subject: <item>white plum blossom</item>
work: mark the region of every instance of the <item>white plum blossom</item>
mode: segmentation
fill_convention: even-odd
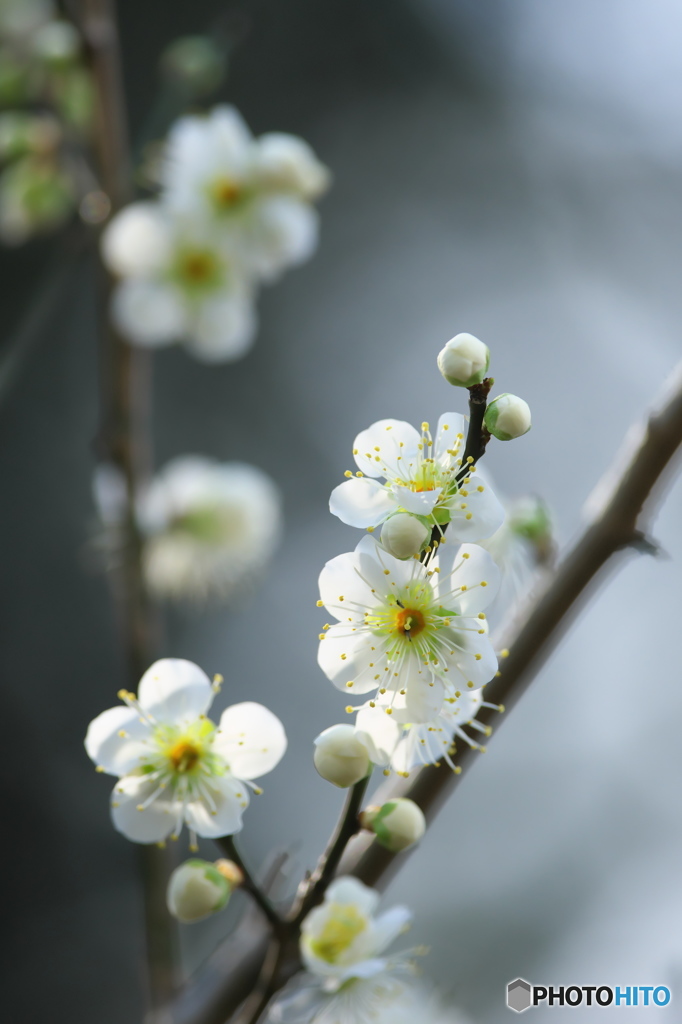
[[[406,722],[429,722],[440,713],[445,699],[457,699],[461,692],[478,688],[491,679],[497,669],[497,660],[487,635],[487,623],[483,609],[491,602],[497,589],[499,573],[490,555],[477,545],[441,546],[429,569],[417,560],[401,561],[386,553],[369,537],[364,537],[353,552],[339,555],[326,564],[319,577],[320,601],[338,621],[321,634],[317,662],[337,688],[359,694],[375,691],[374,702],[380,702],[388,714]]]
[[[159,597],[181,599],[226,599],[236,592],[243,592],[269,560],[278,542],[281,531],[281,500],[276,486],[266,474],[251,465],[238,462],[221,463],[203,456],[181,456],[169,462],[142,493],[138,502],[138,520],[145,539],[142,558],[146,582],[151,592]]]
[[[455,773],[459,770],[452,758],[452,745],[457,736],[474,749],[484,749],[466,732],[465,727],[488,736],[490,731],[475,720],[480,707],[499,707],[483,700],[483,688],[460,693],[458,698],[446,698],[438,715],[425,722],[408,721],[403,699],[398,707],[394,707],[389,726],[387,727],[385,697],[366,704],[358,711],[355,726],[356,734],[372,753],[374,762],[379,765],[384,765],[406,778],[414,768],[445,762]]]
[[[230,361],[241,357],[251,347],[256,331],[253,282],[237,255],[231,252],[220,232],[211,224],[188,214],[179,214],[160,201],[140,201],[129,205],[113,217],[103,233],[101,245],[102,257],[109,270],[120,278],[112,297],[112,316],[116,325],[128,340],[140,346],[154,348],[182,342],[194,356],[206,362]]]
[[[274,714],[258,703],[244,702],[225,709],[217,726],[206,716],[217,690],[202,670],[192,662],[180,659],[163,659],[152,665],[140,680],[138,696],[122,690],[119,695],[124,705],[106,710],[90,723],[85,742],[86,751],[101,772],[119,777],[111,796],[111,811],[114,827],[131,841],[149,844],[177,837],[185,823],[196,846],[195,836],[215,837],[233,834],[241,830],[243,812],[249,802],[249,788],[261,792],[251,781],[274,769],[288,745],[282,724]]]
[[[169,135],[162,175],[165,199],[172,208],[187,216],[211,221],[244,267],[259,279],[272,281],[284,268],[306,261],[316,249],[318,236],[318,217],[311,204],[328,187],[329,173],[302,139],[282,133],[270,133],[255,139],[235,107],[220,105],[205,116],[187,115],[176,122]]]
[[[430,527],[440,528],[448,523],[448,539],[454,541],[477,541],[494,533],[504,521],[504,511],[491,488],[476,479],[476,466],[462,467],[466,421],[462,415],[448,413],[440,417],[434,440],[427,423],[422,424],[421,434],[407,422],[390,419],[380,420],[357,435],[352,451],[359,472],[346,471],[347,480],[335,488],[330,497],[330,511],[350,526],[373,530],[395,514],[406,513],[419,517]]]
[[[353,877],[343,877],[334,881],[327,889],[323,903],[309,912],[301,926],[300,948],[302,960],[307,971],[324,979],[325,987],[330,991],[335,991],[351,978],[367,978],[385,972],[390,962],[382,955],[390,944],[410,926],[411,914],[405,907],[397,906],[378,917],[374,916],[379,903],[379,894]]]

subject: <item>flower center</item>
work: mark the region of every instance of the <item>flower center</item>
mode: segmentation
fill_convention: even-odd
[[[424,615],[419,609],[404,607],[397,611],[395,618],[395,628],[403,635],[407,635],[412,638],[416,636],[423,631],[426,625]]]
[[[180,739],[172,746],[168,752],[169,759],[178,773],[183,773],[191,771],[194,769],[201,756],[201,750],[191,742],[185,739]]]
[[[310,948],[315,955],[329,963],[335,963],[341,954],[346,951],[358,935],[366,929],[367,925],[366,919],[355,907],[342,904],[332,904],[329,909],[330,917],[327,921],[320,935],[310,943]]]
[[[240,183],[226,176],[215,179],[209,186],[209,193],[212,200],[216,207],[222,211],[228,211],[233,209],[243,201],[244,197],[244,189]]]

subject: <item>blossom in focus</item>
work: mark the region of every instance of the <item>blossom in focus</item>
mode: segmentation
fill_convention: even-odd
[[[326,891],[324,902],[307,915],[301,926],[300,952],[306,970],[324,979],[328,990],[335,991],[352,978],[368,978],[386,970],[390,962],[382,955],[388,947],[410,924],[411,914],[405,907],[397,906],[377,917],[374,916],[379,903],[379,894],[352,877],[343,877],[334,881]]]
[[[206,116],[187,115],[176,122],[169,135],[161,177],[165,198],[169,206],[183,216],[212,223],[240,265],[261,280],[272,280],[285,268],[306,261],[317,247],[318,217],[311,203],[325,191],[329,182],[329,173],[302,139],[282,133],[270,133],[255,139],[234,106],[220,105]]]
[[[500,440],[507,441],[522,436],[531,429],[531,413],[528,405],[523,399],[511,394],[505,393],[492,399],[488,405],[484,417],[484,424],[491,434]]]
[[[445,379],[454,386],[469,388],[482,382],[488,370],[490,361],[490,353],[488,347],[476,337],[467,333],[460,333],[448,341],[437,357],[438,368]]]
[[[480,707],[499,707],[483,701],[482,689],[462,691],[458,697],[445,700],[439,713],[430,720],[422,723],[407,721],[403,701],[391,717],[392,732],[387,729],[384,698],[366,704],[360,708],[356,717],[355,730],[359,738],[372,752],[376,764],[385,765],[400,775],[407,776],[414,768],[445,762],[453,771],[459,771],[451,755],[453,742],[457,736],[474,749],[481,749],[480,745],[467,733],[465,727],[489,736],[489,730],[475,720]]]
[[[101,243],[102,258],[110,271],[120,279],[112,296],[112,317],[119,330],[134,344],[155,348],[181,341],[195,357],[207,362],[229,361],[243,356],[254,340],[257,325],[252,280],[235,253],[229,251],[220,232],[209,222],[191,215],[175,213],[159,201],[141,201],[130,204],[112,218],[103,233]]]
[[[466,421],[462,415],[448,413],[440,417],[434,439],[426,422],[422,424],[421,433],[408,423],[392,419],[380,420],[357,435],[353,447],[353,454],[359,473],[345,472],[348,479],[332,491],[329,510],[350,526],[373,530],[397,513],[408,513],[419,518],[430,528],[448,525],[448,541],[477,541],[494,533],[503,522],[505,512],[490,487],[476,480],[476,467],[472,466],[462,478],[462,467]]]
[[[217,726],[206,716],[216,691],[205,673],[193,663],[182,659],[163,659],[153,664],[141,679],[137,696],[120,690],[123,705],[105,711],[90,723],[85,740],[86,751],[101,772],[119,777],[111,796],[111,813],[115,828],[130,840],[139,843],[155,843],[178,836],[185,823],[193,836],[215,837],[234,834],[242,829],[242,815],[249,802],[249,788],[259,791],[251,782],[275,768],[286,750],[286,736],[280,720],[262,705],[248,701],[225,709]]]
[[[254,576],[266,566],[278,542],[281,530],[281,503],[277,488],[267,475],[255,467],[240,462],[222,463],[202,456],[183,456],[170,461],[151,482],[138,501],[138,520],[145,539],[142,558],[145,578],[150,591],[159,597],[177,599],[225,599],[251,585]]]
[[[427,722],[438,716],[445,699],[457,699],[462,692],[478,688],[491,679],[497,669],[497,661],[488,637],[484,608],[492,601],[498,585],[499,573],[489,553],[475,545],[441,545],[430,569],[417,560],[402,561],[386,553],[369,537],[364,537],[353,552],[340,555],[328,562],[319,577],[320,601],[338,621],[321,634],[317,663],[337,688],[361,694],[375,691],[374,701],[401,722]]]

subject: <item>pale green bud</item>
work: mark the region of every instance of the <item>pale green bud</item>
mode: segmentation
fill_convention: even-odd
[[[430,538],[431,532],[416,516],[401,512],[390,517],[384,524],[381,531],[381,541],[383,546],[390,554],[399,559],[407,559],[420,552],[423,546]]]
[[[80,38],[76,29],[72,24],[64,20],[52,20],[43,25],[35,34],[33,38],[33,49],[36,56],[50,65],[59,66],[70,63],[76,59],[80,50]]]
[[[161,58],[161,70],[166,77],[182,86],[193,96],[202,96],[212,92],[219,86],[224,77],[227,65],[225,54],[210,38],[203,36],[186,36],[178,39],[168,46]]]
[[[400,852],[422,839],[426,829],[426,823],[423,813],[416,803],[406,798],[396,798],[380,807],[372,806],[363,811],[360,817],[362,827],[374,832],[379,843],[392,852]]]
[[[482,382],[486,375],[489,367],[490,355],[488,347],[473,335],[466,333],[460,333],[451,339],[440,352],[437,358],[438,368],[445,379],[452,385],[469,388]]]
[[[523,399],[511,394],[505,393],[491,400],[486,410],[484,417],[484,425],[490,433],[498,439],[506,441],[520,437],[529,431],[531,427],[531,413],[528,405]]]
[[[167,905],[170,913],[184,923],[191,923],[212,915],[225,907],[233,889],[243,881],[243,874],[232,861],[220,860],[214,863],[196,858],[186,861],[172,873],[167,890]]]
[[[339,724],[323,731],[315,740],[314,761],[315,767],[321,777],[340,788],[346,788],[358,782],[370,773],[372,766],[367,749],[357,736],[354,727],[349,724]]]

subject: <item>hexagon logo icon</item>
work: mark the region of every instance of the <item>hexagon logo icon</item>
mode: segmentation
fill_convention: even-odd
[[[507,1007],[521,1014],[531,1006],[531,985],[523,979],[518,978],[507,985]]]

